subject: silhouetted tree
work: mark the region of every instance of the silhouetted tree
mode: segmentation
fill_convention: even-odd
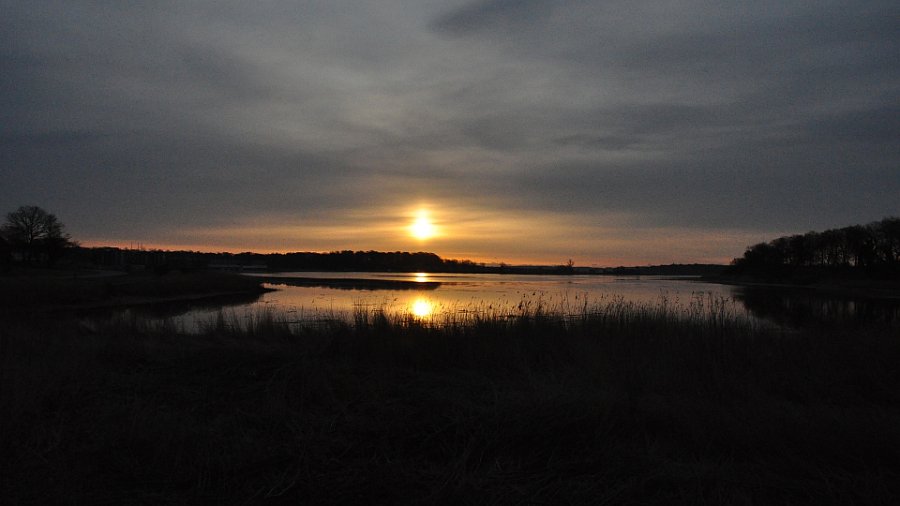
[[[879,259],[883,262],[889,265],[897,265],[900,261],[900,218],[894,217],[883,219],[879,224],[877,228],[874,232],[876,249]]]
[[[574,274],[574,262],[572,259],[568,259],[567,263],[560,265],[555,269],[558,274]]]
[[[900,275],[900,218],[890,217],[867,225],[856,225],[847,227],[778,238],[766,243],[761,243],[748,247],[742,258],[734,259],[730,273],[775,276],[791,275],[810,270],[863,274],[878,277]]]
[[[37,206],[21,206],[17,210],[7,214],[7,220],[0,230],[13,252],[18,252],[23,263],[30,264],[36,261],[53,264],[67,247],[74,245],[69,236],[63,232],[64,226],[54,215]]]

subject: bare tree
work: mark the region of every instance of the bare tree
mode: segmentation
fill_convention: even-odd
[[[0,229],[6,241],[16,250],[20,252],[24,263],[29,264],[36,260],[42,260],[52,264],[59,256],[65,248],[74,244],[63,230],[64,226],[54,215],[37,206],[21,206],[17,210],[7,214],[7,221]]]

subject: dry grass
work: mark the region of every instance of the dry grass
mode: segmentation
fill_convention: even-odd
[[[262,312],[247,320],[223,313],[197,335],[181,335],[172,325],[133,318],[84,331],[73,321],[7,321],[0,328],[1,495],[12,504],[677,504],[896,504],[900,497],[900,343],[892,328],[783,333],[734,316],[727,307],[640,305],[610,300],[573,308],[547,307],[537,302],[518,307],[444,313],[426,321],[404,313],[359,311],[351,324],[334,317],[298,323],[292,315]]]

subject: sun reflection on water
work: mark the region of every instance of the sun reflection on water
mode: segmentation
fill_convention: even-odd
[[[423,272],[419,272],[414,274],[415,278],[414,281],[419,282],[425,282],[429,281],[428,276],[428,274]]]
[[[410,311],[412,315],[418,318],[428,318],[434,313],[434,304],[430,300],[423,298],[416,298],[410,305]]]

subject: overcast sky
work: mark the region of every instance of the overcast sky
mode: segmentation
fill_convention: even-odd
[[[784,234],[864,223],[900,214],[900,2],[716,1],[441,0],[323,1],[0,1],[0,204],[4,213],[28,203],[55,213],[82,243],[233,251],[426,250],[448,257],[489,261],[560,263],[571,257],[581,266],[729,260],[752,243]],[[410,238],[406,228],[419,210],[426,210],[441,235],[426,241]]]

